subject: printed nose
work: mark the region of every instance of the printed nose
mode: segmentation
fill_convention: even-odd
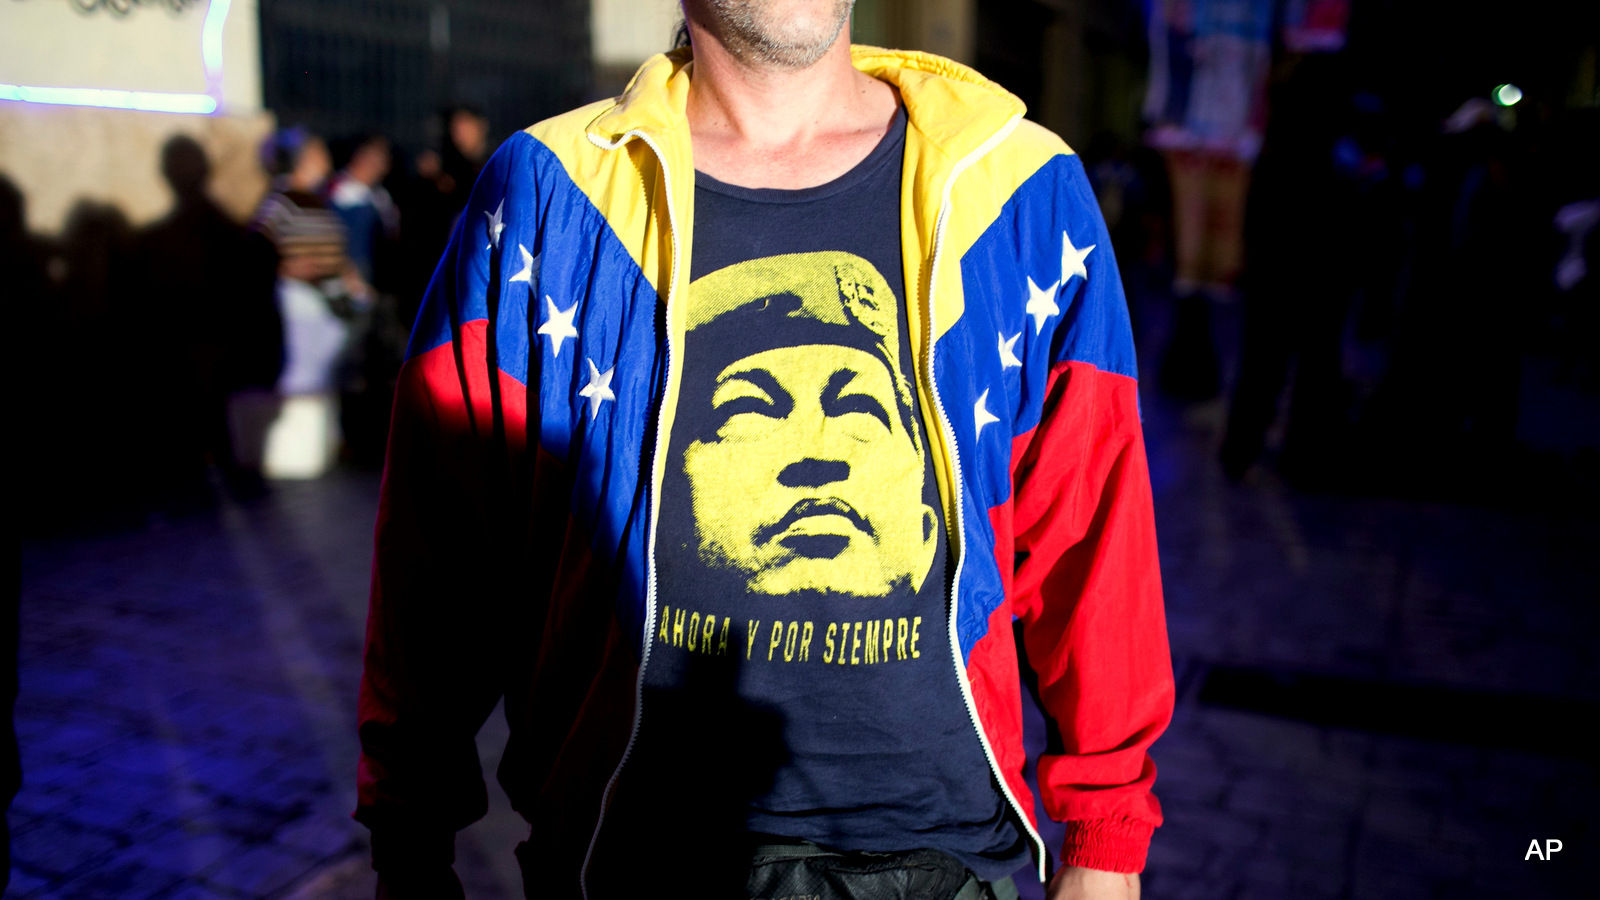
[[[783,469],[777,476],[778,483],[786,487],[795,488],[813,488],[847,480],[850,474],[850,468],[847,462],[835,460],[824,460],[808,458],[792,463]]]

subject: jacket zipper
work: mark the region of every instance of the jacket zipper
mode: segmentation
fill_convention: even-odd
[[[1041,882],[1045,879],[1048,857],[1043,841],[1011,790],[1001,771],[977,712],[958,639],[956,614],[960,596],[959,585],[967,550],[963,520],[962,483],[959,449],[939,394],[934,365],[936,325],[936,309],[934,295],[937,287],[945,233],[951,209],[951,197],[955,181],[964,171],[978,162],[1013,131],[1021,117],[1017,115],[1009,119],[995,134],[957,163],[946,180],[935,230],[928,296],[926,355],[927,377],[936,415],[950,452],[957,534],[960,542],[955,571],[952,577],[950,610],[948,626],[950,645],[958,682],[973,727],[976,732],[993,776],[1034,846]]]
[[[660,457],[667,442],[663,438],[669,404],[663,402],[658,412],[655,447],[652,456],[650,474],[650,514],[646,553],[647,568],[644,629],[642,634],[640,663],[635,686],[635,707],[629,738],[622,755],[603,793],[600,811],[580,873],[580,889],[583,897],[588,900],[587,876],[613,790],[636,743],[642,715],[643,687],[656,621],[657,582],[655,557],[657,538],[659,493],[656,475]],[[673,196],[671,173],[665,156],[656,142],[646,132],[635,130],[626,133],[610,144],[590,134],[588,139],[605,150],[614,150],[636,137],[644,141],[655,154],[661,167],[665,186],[669,231],[672,248],[672,261],[666,300],[665,320],[668,333],[666,344],[666,385],[672,384],[673,346],[673,320],[671,313],[680,267],[680,243]]]

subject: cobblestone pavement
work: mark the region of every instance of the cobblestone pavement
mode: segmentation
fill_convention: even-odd
[[[1156,836],[1144,882],[1148,898],[1569,898],[1595,878],[1596,754],[1575,737],[1596,711],[1600,526],[1580,520],[1418,503],[1297,496],[1268,478],[1229,486],[1211,464],[1216,410],[1171,411],[1145,404],[1179,700],[1177,718],[1154,752],[1167,823]],[[364,831],[353,823],[354,708],[377,476],[346,472],[317,483],[279,485],[268,499],[95,537],[22,545],[22,666],[17,718],[26,782],[11,811],[15,865],[7,898],[370,898]],[[459,840],[459,869],[472,899],[521,896],[511,854],[519,824],[495,788],[491,815]],[[497,713],[479,739],[488,773],[505,733]],[[1532,839],[1564,842],[1553,862],[1524,859]]]
[[[1147,401],[1147,426],[1179,705],[1172,726],[1153,751],[1167,823],[1152,842],[1146,896],[1161,898],[1553,898],[1590,896],[1600,860],[1596,751],[1581,740],[1600,700],[1600,520],[1383,500],[1296,496],[1266,477],[1233,486],[1217,476],[1204,409],[1187,421]],[[1228,692],[1218,675],[1230,669],[1266,671],[1282,691]],[[1547,863],[1525,858],[1531,840],[1562,839],[1565,848]],[[1274,694],[1301,702],[1291,718],[1259,713]],[[1345,699],[1329,703],[1325,690],[1296,690],[1297,675],[1338,687]],[[1384,726],[1372,731],[1338,726],[1353,720]]]
[[[374,881],[366,866],[347,863],[366,854],[365,830],[348,818],[354,805],[355,707],[378,476],[343,472],[322,482],[278,485],[266,501],[247,507],[232,505],[125,533],[25,545],[23,552],[21,691],[16,712],[25,783],[11,810],[14,866],[7,897],[95,898],[372,897]],[[461,871],[472,898],[521,895],[512,859],[516,817],[498,794],[493,814],[460,841]],[[495,715],[481,736],[486,770],[492,772],[504,737],[503,719]]]

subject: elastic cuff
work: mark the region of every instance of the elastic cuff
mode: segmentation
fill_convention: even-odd
[[[1137,873],[1143,870],[1150,840],[1154,827],[1146,823],[1124,820],[1097,819],[1068,821],[1061,859],[1062,866],[1073,866],[1122,873]]]

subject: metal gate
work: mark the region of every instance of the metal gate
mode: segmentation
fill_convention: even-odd
[[[592,76],[588,0],[260,0],[264,100],[282,124],[302,124],[322,134],[335,137],[361,130],[378,130],[412,152],[437,143],[437,111],[451,104],[468,103],[487,111],[493,136],[500,137],[585,101]]]

